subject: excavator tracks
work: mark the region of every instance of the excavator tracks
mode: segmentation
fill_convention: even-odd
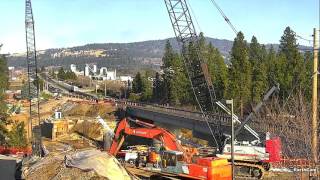
[[[263,166],[255,164],[242,162],[235,162],[235,171],[236,177],[240,178],[253,179],[262,179],[264,177],[265,173],[265,168],[264,170]]]

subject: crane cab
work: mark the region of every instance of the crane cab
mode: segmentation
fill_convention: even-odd
[[[182,160],[184,159],[183,154],[183,152],[177,151],[162,151],[160,155],[161,159],[161,168],[163,172],[181,174],[189,174],[189,170],[187,166],[184,166],[187,164]]]
[[[161,171],[166,173],[179,174],[179,176],[184,177],[188,179],[208,179],[208,167],[207,167],[200,165],[191,163],[186,163],[184,160],[183,152],[177,151],[164,151],[162,152],[161,153]]]

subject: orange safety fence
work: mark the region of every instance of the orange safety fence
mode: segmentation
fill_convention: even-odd
[[[278,167],[281,168],[279,167],[295,168],[295,167],[304,168],[310,167],[314,164],[309,160],[307,159],[297,158],[293,158],[289,159],[285,158],[286,159],[282,159],[280,162],[274,163],[272,163],[273,168],[274,167]]]
[[[0,154],[6,155],[10,154],[11,155],[30,155],[32,153],[32,149],[29,147],[25,148],[21,148],[11,147],[0,146]]]

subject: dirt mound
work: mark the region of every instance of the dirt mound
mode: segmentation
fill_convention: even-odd
[[[105,119],[114,119],[114,116],[112,115],[112,111],[113,113],[115,109],[112,105],[102,104],[93,104],[81,103],[83,104],[78,104],[76,105],[70,110],[66,112],[65,111],[65,115],[70,116],[80,116],[95,117],[99,116]]]
[[[86,143],[86,147],[77,148],[74,142],[82,138],[75,134],[70,134],[72,135],[67,135],[58,141],[51,141],[47,139],[44,139],[44,144],[49,153],[48,155],[35,162],[36,163],[26,161],[25,164],[23,174],[25,179],[36,180],[45,180],[49,179],[58,180],[94,180],[117,179],[131,179],[126,171],[113,156],[108,155],[107,152],[101,152],[97,150],[88,142]],[[79,153],[83,155],[85,156],[79,156]],[[85,139],[82,140],[87,141],[89,140]],[[67,140],[72,141],[72,142],[65,141]],[[126,177],[124,178],[118,178],[120,177]],[[92,152],[94,153],[87,153]],[[97,170],[99,173],[98,175]]]
[[[103,132],[102,129],[101,125],[97,123],[88,121],[84,121],[81,123],[76,124],[74,128],[73,127],[73,131],[78,133],[88,138],[93,139],[97,139],[103,135],[102,132]]]
[[[107,178],[99,176],[98,174],[93,171],[83,171],[77,168],[67,168],[65,165],[64,161],[65,155],[63,154],[55,154],[55,156],[49,156],[42,159],[38,162],[30,167],[26,173],[26,179],[33,180],[42,180],[53,179],[60,180],[64,179],[71,180],[93,180],[91,179],[103,180],[107,179]]]

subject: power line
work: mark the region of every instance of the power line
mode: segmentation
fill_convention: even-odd
[[[224,19],[229,25],[232,30],[233,30],[236,35],[238,34],[238,32],[234,26],[231,22],[229,18],[227,17],[223,11],[216,2],[215,0],[210,0],[212,3],[218,10]]]
[[[296,36],[298,39],[306,41],[310,44],[312,44],[312,40],[307,39],[301,36],[296,34]]]
[[[296,36],[297,38],[310,42],[311,42],[313,41],[308,39],[301,37],[303,36],[297,35]]]

